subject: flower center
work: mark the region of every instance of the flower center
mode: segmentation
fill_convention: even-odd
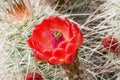
[[[61,31],[59,30],[55,31],[51,31],[50,34],[50,41],[52,44],[53,48],[56,48],[59,44],[60,42],[65,40]]]

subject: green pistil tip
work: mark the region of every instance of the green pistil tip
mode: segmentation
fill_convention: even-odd
[[[62,34],[63,33],[59,30],[54,33],[54,37],[57,38],[61,36]]]

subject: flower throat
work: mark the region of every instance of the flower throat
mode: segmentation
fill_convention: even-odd
[[[60,42],[65,40],[61,31],[59,30],[55,31],[51,31],[50,34],[50,41],[52,44],[53,48],[56,48],[59,44]]]

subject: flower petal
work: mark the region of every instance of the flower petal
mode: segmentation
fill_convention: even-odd
[[[70,25],[72,25],[72,29],[75,33],[74,32],[75,35],[80,32],[80,30],[77,26],[77,25],[73,23]]]
[[[59,29],[64,32],[65,30],[66,32],[66,28],[67,26],[65,24],[64,20],[57,16],[52,16],[48,18],[43,20],[41,24],[42,27],[45,27],[43,28],[49,30],[52,29],[58,30]],[[46,23],[47,23],[47,24],[46,25]]]
[[[76,44],[77,47],[75,48],[78,48],[82,45],[83,41],[83,36],[79,34],[77,36],[73,36],[70,40],[69,42],[72,43]]]
[[[77,36],[73,36],[70,40],[69,42],[72,43],[76,44],[77,40]]]
[[[68,54],[72,54],[72,55],[76,54],[76,45],[72,43],[68,43],[65,49],[65,52]]]
[[[73,23],[72,26],[72,30],[74,31],[73,34],[74,32],[73,36],[76,36],[77,40],[76,42],[77,46],[77,48],[79,48],[83,42],[83,35],[80,30],[77,26],[77,25]]]
[[[49,60],[49,63],[53,65],[57,65],[63,63],[63,62],[59,60],[59,59],[55,57],[51,57]]]
[[[38,52],[41,53],[43,52],[43,47],[35,42],[34,41],[35,46],[34,44],[34,49],[33,50]]]
[[[73,31],[71,25],[68,30],[69,32],[68,31],[69,37],[69,38],[73,37]]]
[[[62,41],[58,46],[58,48],[62,48],[65,49],[65,47],[66,47],[68,42],[66,41]]]
[[[68,64],[69,64],[74,61],[74,55],[70,55],[72,54],[68,55],[67,55],[65,59],[65,63]]]
[[[31,47],[29,48],[34,48],[34,46],[33,41],[31,36],[28,40],[27,38],[27,44]]]
[[[66,55],[65,50],[62,48],[56,48],[53,52],[53,56],[59,59],[64,59]]]
[[[78,46],[76,47],[80,47],[82,45],[83,41],[83,34],[80,32],[79,31],[78,37],[78,41],[76,41],[80,43],[76,45]]]
[[[66,17],[64,21],[65,22],[67,26],[71,26],[71,23],[70,22]]]
[[[34,51],[33,54],[36,59],[40,61],[46,61],[47,60],[46,57],[42,54],[36,51]]]
[[[43,51],[43,54],[48,60],[51,56],[52,58],[52,51]]]
[[[49,36],[49,32],[48,32],[45,30],[41,28],[42,29],[39,29],[33,30],[33,34],[32,35],[33,39],[38,45],[42,46],[43,49],[48,49],[52,48],[50,45],[49,38],[50,40]],[[49,46],[48,47],[48,45],[49,45]]]

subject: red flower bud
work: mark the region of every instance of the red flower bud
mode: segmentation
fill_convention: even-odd
[[[76,52],[79,47],[80,47],[83,42],[83,36],[80,30],[76,24],[74,23],[69,22],[67,19],[62,19],[59,17],[50,17],[48,18],[43,20],[41,23],[34,27],[32,34],[32,35],[27,41],[28,45],[33,49],[33,53],[35,58],[40,61],[47,61],[51,64],[60,64],[64,63],[68,64],[74,61],[74,57],[77,55]]]
[[[113,52],[118,50],[119,44],[118,40],[117,39],[110,36],[111,37],[107,37],[102,39],[102,43],[105,48],[110,51],[114,51]]]
[[[33,72],[31,72],[29,73],[24,76],[24,80],[43,80],[42,76],[40,74]]]

